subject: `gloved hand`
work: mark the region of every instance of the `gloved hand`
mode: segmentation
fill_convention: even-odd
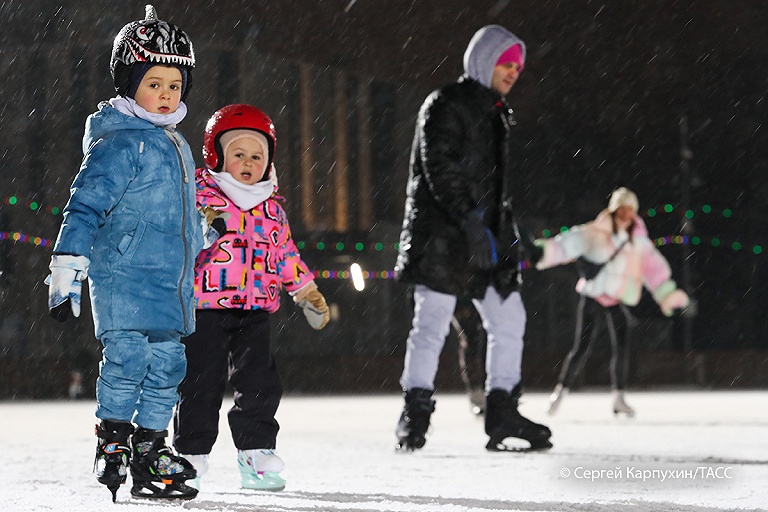
[[[498,263],[497,242],[495,237],[488,227],[484,225],[483,220],[479,212],[473,211],[462,224],[462,228],[467,236],[469,255],[470,253],[470,263],[475,267],[486,270],[492,268]]]
[[[324,297],[317,288],[316,283],[312,282],[303,288],[294,296],[294,300],[302,310],[310,326],[315,330],[319,330],[326,326],[330,318],[329,308]]]
[[[206,206],[198,209],[201,215],[201,224],[203,229],[204,239],[203,249],[209,249],[226,231],[226,221],[230,216],[229,212],[223,212]]]
[[[530,231],[522,224],[517,224],[518,238],[527,254],[531,267],[535,267],[543,255],[544,250],[542,241],[536,240]]]
[[[679,289],[676,289],[669,294],[660,302],[660,308],[663,314],[668,317],[671,317],[676,309],[686,308],[689,304],[690,301],[688,295],[683,291]]]
[[[48,305],[51,316],[57,320],[62,322],[66,320],[70,312],[76,317],[80,317],[81,305],[82,282],[86,279],[90,261],[86,256],[66,255],[53,255],[50,265],[51,274],[46,278],[45,283],[49,285],[49,296]]]

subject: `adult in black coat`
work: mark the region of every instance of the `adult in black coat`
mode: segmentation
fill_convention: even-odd
[[[517,80],[525,62],[525,44],[517,37],[499,25],[488,25],[475,33],[464,55],[464,74],[458,80],[435,91],[426,98],[419,112],[412,149],[404,219],[396,270],[399,281],[413,285],[414,311],[413,327],[409,335],[403,373],[400,382],[405,392],[405,405],[397,430],[398,448],[402,450],[421,449],[424,445],[434,403],[434,381],[439,359],[458,297],[470,297],[481,314],[488,335],[485,430],[489,436],[488,449],[502,449],[504,438],[516,437],[528,440],[532,449],[550,448],[550,429],[525,419],[517,411],[520,389],[520,371],[526,315],[518,289],[519,285],[517,231],[513,215],[514,172],[510,162],[509,142],[514,121],[512,112],[505,98]]]

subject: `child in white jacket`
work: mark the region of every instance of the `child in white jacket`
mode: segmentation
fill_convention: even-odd
[[[543,251],[536,265],[536,269],[544,269],[580,260],[584,263],[582,276],[577,283],[576,290],[580,295],[574,345],[564,361],[557,385],[550,398],[549,414],[554,414],[577,376],[583,368],[590,351],[590,345],[597,333],[594,322],[585,322],[583,319],[604,317],[612,345],[611,374],[614,414],[623,413],[631,417],[635,411],[624,402],[627,373],[627,358],[626,327],[631,316],[628,307],[636,306],[640,300],[643,286],[648,289],[664,314],[670,317],[676,309],[688,307],[689,296],[678,288],[672,277],[669,264],[650,239],[644,223],[638,215],[639,204],[636,194],[623,186],[612,193],[607,210],[603,210],[594,221],[575,227],[550,239],[535,241]]]

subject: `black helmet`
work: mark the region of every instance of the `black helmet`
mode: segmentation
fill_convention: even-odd
[[[155,8],[151,5],[146,5],[146,19],[126,24],[117,35],[114,40],[110,64],[110,68],[116,92],[124,96],[128,90],[131,66],[140,62],[148,62],[182,67],[186,68],[186,80],[181,100],[185,99],[191,84],[191,70],[195,64],[194,50],[187,34],[177,26],[157,19]]]

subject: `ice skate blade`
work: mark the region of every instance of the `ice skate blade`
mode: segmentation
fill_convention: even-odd
[[[190,500],[195,498],[199,491],[196,489],[187,485],[182,482],[174,482],[167,484],[162,488],[151,482],[134,483],[131,492],[131,496],[135,498],[142,499],[177,500]]]
[[[245,489],[261,491],[278,492],[284,490],[286,484],[285,480],[280,477],[278,473],[272,472],[265,472],[261,474],[255,474],[251,472],[243,472],[241,475],[241,486]]]
[[[615,409],[614,408],[613,413],[615,417],[621,417],[619,416],[624,415],[628,418],[634,418],[635,416],[635,411],[633,410],[628,411],[624,410]]]
[[[492,452],[507,452],[518,453],[541,452],[551,449],[553,445],[549,440],[545,440],[534,442],[533,441],[529,447],[514,447],[503,444],[503,440],[497,441],[493,440],[489,440],[486,446],[486,450]]]

